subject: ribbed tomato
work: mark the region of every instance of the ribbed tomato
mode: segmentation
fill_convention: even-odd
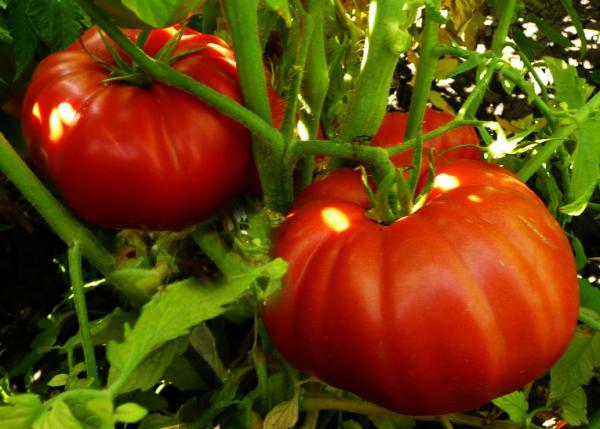
[[[115,62],[94,27],[67,50],[49,56],[39,64],[25,98],[22,114],[22,126],[26,143],[35,162],[53,182],[75,212],[91,223],[106,227],[140,227],[154,229],[170,229],[197,222],[211,215],[231,198],[243,190],[252,160],[249,133],[244,127],[189,94],[158,82],[138,86],[121,81],[105,81],[110,74],[96,59],[114,66]],[[174,68],[226,95],[238,102],[242,101],[233,53],[227,44],[217,37],[187,30],[173,54],[196,49],[172,63]],[[146,52],[153,56],[177,32],[174,28],[151,31],[145,45]],[[126,31],[131,40],[137,39],[138,31]]]
[[[429,150],[433,151],[434,155],[439,156],[442,152],[444,160],[471,159],[481,159],[481,151],[474,146],[479,146],[479,139],[474,128],[470,127],[461,127],[452,130],[437,137],[428,140],[423,143],[423,151],[422,172],[427,169],[429,161]],[[389,112],[385,116],[377,132],[373,137],[372,145],[383,147],[395,146],[403,142],[408,120],[408,112]],[[421,132],[426,133],[434,130],[455,119],[451,114],[433,109],[428,107],[425,111]],[[409,167],[415,150],[411,149],[392,156],[392,160],[397,167]],[[452,149],[464,145],[468,146]]]
[[[439,414],[475,408],[493,398],[517,389],[544,373],[563,353],[573,334],[578,314],[578,284],[572,251],[563,231],[540,199],[508,170],[480,161],[465,160],[440,166],[426,204],[414,213],[385,227],[365,217],[369,201],[356,171],[338,170],[304,190],[276,236],[273,254],[284,258],[289,265],[282,289],[264,308],[263,319],[271,338],[284,357],[299,369],[390,409],[410,415]]]

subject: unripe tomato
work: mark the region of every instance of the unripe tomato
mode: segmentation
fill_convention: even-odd
[[[442,165],[437,172],[432,190],[424,207],[386,227],[365,217],[369,201],[356,171],[338,170],[304,190],[275,238],[273,254],[286,260],[289,266],[280,292],[263,307],[263,320],[274,344],[288,361],[304,372],[398,412],[411,415],[440,414],[476,408],[490,400],[519,388],[546,372],[564,352],[575,330],[579,300],[578,282],[572,251],[563,231],[539,198],[508,170],[480,161],[464,160]]]
[[[33,160],[52,181],[74,211],[89,222],[103,227],[170,229],[201,221],[211,215],[245,187],[248,171],[252,162],[249,133],[243,126],[187,93],[159,82],[153,82],[146,86],[138,86],[122,81],[105,81],[110,73],[95,58],[114,66],[115,62],[99,35],[95,27],[82,36],[84,48],[78,42],[66,50],[49,56],[40,63],[26,94],[22,114],[23,135]],[[228,45],[217,37],[187,30],[174,53],[194,50],[171,64],[176,69],[241,103],[241,96],[233,54]],[[146,52],[153,56],[177,30],[171,29],[152,30],[145,45]],[[134,41],[139,32],[130,30],[125,33]]]
[[[139,19],[135,13],[124,5],[121,0],[93,0],[98,7],[111,16],[117,25],[126,28],[150,28],[154,27],[159,28],[169,27],[186,19],[203,3],[203,0],[187,0],[180,3],[176,8],[172,10],[170,15],[153,26]],[[168,7],[166,4],[164,7]]]

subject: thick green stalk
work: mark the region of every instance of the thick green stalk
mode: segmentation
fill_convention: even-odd
[[[415,150],[412,163],[413,167],[409,179],[409,183],[410,189],[414,192],[420,174],[422,155],[422,141],[421,137],[424,114],[434,76],[438,58],[434,49],[438,41],[439,17],[439,1],[436,1],[434,5],[427,6],[425,14],[425,23],[422,38],[423,38],[418,69],[415,79],[415,84],[410,105],[410,112],[405,134],[404,139],[415,139]]]
[[[84,288],[82,272],[82,256],[80,243],[76,241],[69,247],[68,256],[68,265],[72,291],[74,298],[74,304],[78,320],[79,328],[79,333],[83,351],[87,375],[88,379],[93,379],[93,387],[99,387],[99,381],[93,342],[91,334]]]
[[[491,49],[497,56],[501,57],[503,48],[508,39],[508,35],[514,12],[517,1],[515,0],[502,0],[495,3],[501,8],[497,10],[498,16],[498,26],[495,31],[492,43]]]
[[[262,48],[259,35],[257,10],[258,6],[258,0],[225,0],[223,3],[229,24],[235,50],[238,71],[245,103],[249,108],[268,123],[272,124],[271,116],[267,94],[267,87],[265,77],[265,72],[262,60]],[[281,171],[281,164],[285,146],[280,138],[277,144],[269,144],[261,136],[253,135],[253,148],[254,158],[261,181],[265,203],[269,208],[285,213],[293,198],[292,172]]]
[[[327,95],[330,81],[325,44],[323,13],[322,3],[317,13],[310,10],[309,13],[315,13],[315,26],[311,36],[309,50],[310,54],[306,59],[305,75],[301,93],[307,108],[306,111],[301,112],[301,119],[306,129],[308,139],[316,139],[320,125],[320,119],[324,102]],[[296,183],[296,190],[299,191],[312,182],[314,169],[314,156],[307,156],[301,160],[299,167],[299,172]]]
[[[405,0],[379,0],[371,2],[369,14],[370,25],[365,44],[365,51],[360,72],[349,100],[347,113],[341,135],[342,140],[351,141],[360,136],[373,135],[377,130],[385,113],[394,71],[400,55],[408,49],[411,37],[407,30],[411,18],[407,20],[408,8],[413,7]]]
[[[108,276],[112,270],[115,261],[113,255],[102,245],[91,231],[72,216],[46,188],[14,150],[4,136],[0,132],[0,169],[42,216],[56,233],[67,245],[72,246],[75,242],[79,243],[83,256],[102,273]]]
[[[226,246],[221,237],[214,227],[213,223],[209,220],[198,225],[192,233],[191,237],[200,248],[213,262],[226,277],[231,277],[242,273],[249,265],[236,253],[233,252]]]

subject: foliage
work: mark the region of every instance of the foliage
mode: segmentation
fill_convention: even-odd
[[[104,0],[0,0],[0,172],[0,238],[3,252],[19,251],[4,267],[2,297],[19,316],[1,312],[2,319],[15,318],[0,334],[0,420],[7,429],[47,428],[178,427],[201,428],[407,428],[438,420],[446,429],[453,424],[497,428],[599,425],[600,311],[598,226],[600,162],[600,80],[590,22],[599,18],[592,2],[516,0],[213,0],[121,0],[119,9],[143,27],[161,26],[193,13],[186,26],[217,35],[232,45],[244,105],[176,71],[165,58],[150,58],[116,27]],[[368,216],[390,223],[424,204],[438,155],[428,150],[441,134],[459,136],[466,126],[477,127],[480,149],[460,147],[455,152],[480,150],[483,159],[511,170],[536,193],[570,240],[579,274],[579,322],[568,349],[549,371],[530,383],[475,410],[462,410],[442,416],[402,416],[290,367],[273,346],[260,316],[263,304],[278,293],[287,269],[286,261],[272,257],[271,248],[286,213],[321,172],[343,166],[359,167],[367,191]],[[251,195],[240,193],[202,223],[175,231],[113,230],[88,225],[74,215],[44,175],[35,176],[20,130],[20,104],[39,61],[70,46],[94,23],[124,52],[144,78],[187,92],[248,128],[260,186]],[[400,134],[393,143],[372,141],[388,110],[406,110]],[[431,107],[453,114],[433,128],[421,127]],[[24,289],[13,271],[24,265],[34,279]],[[11,329],[22,345],[10,353],[4,342]],[[65,244],[45,247],[51,230]],[[44,261],[57,276],[34,274]],[[274,104],[271,86],[286,100]],[[390,156],[404,153],[402,165],[394,164]],[[552,319],[556,309],[548,308],[543,316]],[[51,282],[58,293],[42,289]],[[523,254],[532,262],[541,255]],[[16,289],[16,298],[4,299]]]

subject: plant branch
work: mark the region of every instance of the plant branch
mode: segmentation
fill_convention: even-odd
[[[497,7],[501,8],[497,11],[498,15],[498,26],[495,31],[491,47],[492,51],[498,56],[501,57],[503,48],[507,40],[516,4],[516,0],[506,0],[502,1],[496,2]]]
[[[98,240],[94,234],[67,211],[61,204],[47,189],[16,152],[0,132],[0,169],[42,216],[54,231],[67,245],[72,246],[75,242],[79,243],[83,256],[104,275],[109,276],[115,261],[113,256]]]
[[[524,181],[529,180],[542,165],[549,160],[566,139],[567,139],[576,131],[578,123],[581,123],[588,119],[592,113],[600,108],[600,93],[596,93],[590,100],[575,113],[572,119],[572,123],[559,127],[549,138],[547,142],[539,148],[538,152],[536,153],[526,161],[517,174]]]
[[[83,351],[87,375],[88,378],[93,379],[92,387],[99,387],[99,381],[94,350],[94,346],[91,334],[84,289],[84,285],[82,273],[82,256],[80,243],[76,241],[69,247],[68,254],[68,264],[71,286],[74,298],[74,303],[79,325],[79,333]]]
[[[426,6],[424,30],[422,36],[423,40],[418,69],[416,74],[414,90],[410,105],[410,111],[405,133],[404,140],[415,140],[415,149],[412,162],[413,167],[409,179],[409,187],[414,194],[421,173],[422,149],[422,126],[426,105],[429,98],[430,89],[433,81],[438,58],[434,49],[437,43],[438,38],[439,20],[439,1],[435,1],[433,6]]]
[[[385,113],[394,71],[400,55],[406,51],[410,45],[411,37],[407,30],[412,21],[411,11],[405,9],[414,9],[414,5],[405,0],[379,0],[371,3],[368,34],[365,43],[365,53],[355,87],[350,95],[347,114],[341,133],[342,140],[351,141],[360,136],[371,136],[377,131]]]
[[[394,417],[419,420],[424,421],[439,421],[439,416],[409,416],[400,414],[368,402],[346,399],[323,395],[313,394],[305,394],[301,401],[301,407],[303,411],[334,410],[367,415],[375,415],[387,417]],[[517,429],[521,427],[517,424],[506,420],[495,420],[489,421],[483,418],[468,415],[460,413],[451,413],[443,416],[449,422],[490,429]]]
[[[317,154],[346,159],[352,159],[371,166],[378,179],[382,179],[387,176],[394,176],[395,172],[395,167],[389,158],[386,149],[362,144],[325,140],[307,140],[305,141],[295,141],[290,150],[286,159],[286,164],[289,168],[293,168],[297,161],[304,156]]]

